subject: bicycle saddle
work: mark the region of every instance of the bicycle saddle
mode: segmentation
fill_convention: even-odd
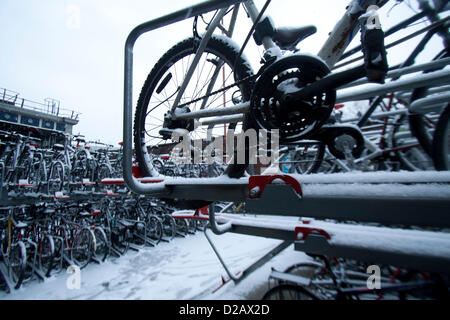
[[[59,144],[54,144],[53,147],[55,150],[64,150],[65,148],[63,145]]]
[[[275,29],[273,36],[273,39],[280,48],[284,50],[291,50],[295,48],[298,43],[317,32],[316,26],[310,25],[308,26],[296,27],[283,27]]]

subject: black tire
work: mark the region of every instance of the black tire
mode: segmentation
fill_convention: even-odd
[[[38,253],[39,255],[38,260],[39,258],[39,267],[46,277],[50,276],[54,264],[55,254],[55,245],[53,237],[50,235],[45,235],[41,241],[39,245]]]
[[[163,226],[161,221],[158,217],[151,215],[149,215],[147,219],[146,227],[147,237],[148,237],[154,241],[156,241],[156,244],[160,242],[162,238],[163,232]]]
[[[109,254],[110,249],[110,245],[107,237],[105,232],[102,227],[96,226],[98,227],[95,227],[93,232],[94,232],[96,247],[94,252],[93,253],[94,257],[101,261],[104,261]]]
[[[449,147],[450,141],[450,102],[440,115],[438,123],[434,134],[433,143],[433,159],[436,170],[443,171],[450,170],[449,157],[450,145]]]
[[[25,272],[27,259],[26,246],[21,240],[17,242],[12,244],[9,250],[9,257],[8,270],[9,276],[14,285],[14,289],[19,289],[25,277]]]
[[[188,233],[188,222],[184,219],[175,219],[176,228],[176,232],[178,236],[179,235],[183,237],[187,235]]]
[[[397,150],[395,153],[403,169],[411,171],[415,171],[434,170],[432,159],[424,149],[416,137],[407,133],[412,132],[410,122],[407,121],[406,116],[400,116],[395,123],[392,135],[392,139],[391,143],[393,148]],[[406,149],[401,149],[403,145]]]
[[[151,176],[152,172],[150,165],[151,161],[151,157],[148,153],[148,148],[154,145],[158,145],[159,134],[151,136],[146,128],[146,119],[150,112],[153,112],[153,117],[158,118],[162,125],[163,113],[156,113],[161,111],[166,112],[169,107],[163,105],[160,101],[172,96],[173,92],[165,92],[167,84],[173,80],[172,72],[170,68],[178,62],[184,66],[183,58],[195,54],[201,40],[191,37],[177,44],[164,54],[156,64],[148,76],[140,93],[135,114],[134,125],[134,141],[137,161],[140,169],[144,176]],[[237,80],[241,80],[254,74],[250,65],[244,57],[238,56],[238,47],[230,44],[230,40],[223,36],[213,35],[206,47],[205,52],[210,56],[204,60],[212,64],[216,61],[223,61],[229,68],[227,78],[232,83]],[[249,101],[251,92],[251,82],[244,82],[238,86],[241,97],[241,101]],[[181,84],[182,80],[178,78],[177,73],[175,68],[175,76],[177,78],[174,90]],[[153,96],[164,94],[160,100],[151,101]],[[197,106],[193,104],[188,107],[193,112]],[[155,107],[150,107],[148,103],[158,103]],[[146,142],[146,138],[155,140],[153,142]],[[234,128],[237,124],[230,124],[230,128]],[[200,84],[201,89],[199,93],[203,93],[203,88]],[[215,99],[210,97],[208,101],[212,101]],[[214,87],[213,91],[221,87]],[[233,87],[233,92],[238,88]],[[219,60],[214,60],[215,56]]]
[[[410,113],[409,116],[409,122],[411,131],[418,140],[425,151],[431,158],[433,155],[433,135],[430,131],[434,125],[427,117],[426,115],[418,114],[414,114]],[[428,93],[428,87],[421,87],[413,90],[412,95],[410,99],[410,104],[416,100],[426,97]],[[445,49],[437,55],[433,60],[434,61],[446,58],[450,56],[450,52],[446,49]],[[437,70],[430,70],[424,73],[435,71]]]
[[[167,214],[164,214],[162,217],[163,231],[164,236],[168,238],[170,240],[174,238],[176,233],[176,229],[175,220],[174,218]]]
[[[121,255],[124,255],[129,249],[130,243],[132,239],[132,231],[128,228],[124,226],[120,226],[118,227],[112,231],[111,235],[111,239],[112,245],[117,252]]]
[[[311,280],[311,284],[305,288],[311,293],[323,300],[333,300],[338,288],[333,279],[334,278],[330,271],[326,267],[326,266],[315,263],[310,263],[306,262],[304,263],[298,263],[291,266],[287,268],[284,272],[285,273],[301,276],[310,280]]]
[[[70,249],[71,255],[71,260],[81,269],[87,266],[91,259],[94,250],[96,246],[95,241],[95,237],[92,231],[87,228],[83,228],[76,233],[72,246]]]
[[[264,294],[262,300],[318,300],[320,299],[306,289],[300,286],[288,284],[282,284],[277,286],[276,286],[271,289]]]

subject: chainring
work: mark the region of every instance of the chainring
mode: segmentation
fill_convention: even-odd
[[[310,55],[296,54],[279,59],[266,68],[256,82],[252,95],[250,105],[250,115],[259,129],[270,130],[279,129],[280,142],[287,142],[296,141],[310,137],[324,124],[331,114],[336,98],[336,90],[329,90],[304,100],[293,99],[291,93],[296,92],[330,73],[328,66],[318,58]]]

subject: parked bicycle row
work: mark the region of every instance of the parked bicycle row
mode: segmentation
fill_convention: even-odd
[[[0,270],[2,274],[6,290],[17,289],[25,282],[33,279],[49,277],[72,265],[83,268],[93,261],[101,264],[109,255],[119,257],[129,250],[137,250],[145,246],[154,246],[163,241],[169,241],[178,236],[183,237],[203,229],[205,225],[200,221],[175,218],[171,215],[176,209],[160,201],[135,195],[122,195],[113,197],[104,197],[98,200],[68,201],[57,200],[49,202],[39,202],[34,204],[0,208],[1,248]]]
[[[311,255],[312,260],[291,265],[283,271],[272,270],[269,280],[269,290],[264,294],[263,299],[268,300],[383,300],[448,299],[449,292],[443,275],[385,265],[362,263],[364,262],[348,259],[317,255]]]
[[[117,147],[97,141],[86,141],[82,135],[71,136],[66,134],[65,144],[53,144],[51,148],[41,148],[42,141],[37,138],[12,132],[0,131],[0,159],[1,181],[8,191],[19,188],[25,188],[29,191],[53,195],[57,192],[70,192],[74,190],[88,190],[94,188],[102,188],[101,181],[106,178],[122,178],[122,142]],[[152,162],[161,174],[168,176],[201,177],[212,176],[218,176],[223,173],[223,166],[216,164],[211,165],[201,164],[176,164],[169,155],[154,155]]]

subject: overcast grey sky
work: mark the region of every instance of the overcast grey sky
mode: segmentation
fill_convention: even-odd
[[[60,100],[63,107],[82,112],[80,123],[74,128],[74,133],[82,133],[90,140],[99,139],[113,145],[122,140],[123,104],[123,54],[126,37],[136,25],[201,1],[175,0],[166,1],[150,0],[0,0],[0,86],[20,93],[23,98],[41,102],[48,97]],[[300,49],[305,52],[317,53],[335,23],[342,15],[349,0],[318,0],[310,1],[288,0],[273,0],[266,14],[271,15],[277,26],[316,24],[319,32],[303,42]],[[134,52],[134,95],[135,100],[148,73],[159,57],[178,41],[192,35],[192,19],[185,22],[155,31],[138,39]],[[383,27],[387,28],[414,13],[405,2],[387,13],[394,3],[393,1],[380,11]],[[238,42],[244,39],[251,25],[241,10],[240,25],[236,33]],[[404,58],[409,46],[389,55],[389,61],[392,65]],[[250,48],[248,55],[254,65],[254,69],[258,70],[258,51]],[[255,4],[261,8],[265,1],[255,0]],[[411,4],[415,7],[415,0],[410,0]]]

